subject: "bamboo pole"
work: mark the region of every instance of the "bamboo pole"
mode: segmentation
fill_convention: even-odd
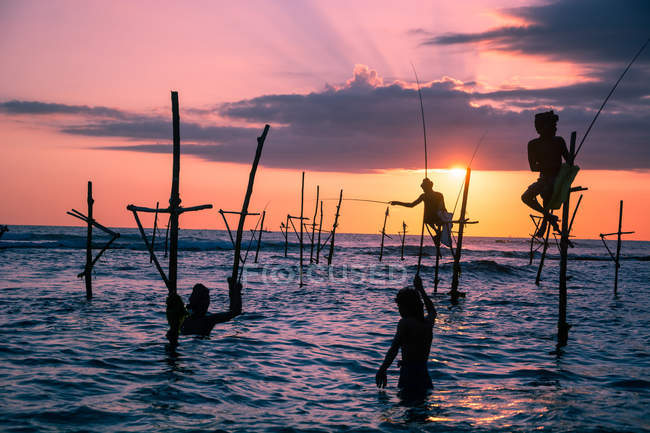
[[[320,218],[318,234],[318,240],[317,245],[316,258],[315,263],[319,265],[319,258],[321,247],[321,234],[322,230],[323,214],[323,202],[321,199],[320,204]]]
[[[461,272],[460,263],[464,228],[469,186],[471,174],[471,168],[467,167],[462,201],[458,236],[456,248],[456,253],[454,257],[453,274],[451,293],[451,303],[457,303],[460,295],[458,288],[460,273]]]
[[[177,294],[177,268],[179,217],[178,211],[181,201],[179,193],[180,157],[180,126],[179,107],[178,92],[172,91],[171,96],[172,102],[173,140],[173,155],[172,182],[171,193],[169,202],[170,218],[170,231],[168,279],[169,283],[168,289],[170,294]]]
[[[317,190],[315,206],[314,215],[312,221],[311,247],[310,248],[310,264],[313,263],[314,259],[313,257],[315,240],[315,235],[316,219],[318,210],[319,196],[319,185],[317,185]]]
[[[440,236],[439,236],[435,238],[436,256],[435,268],[434,283],[434,293],[437,293],[437,290],[439,282],[439,263],[441,256],[441,245]]]
[[[332,265],[331,264],[334,252],[335,238],[336,229],[338,225],[338,220],[340,213],[340,209],[342,198],[343,191],[341,188],[339,199],[337,206],[335,217],[331,233],[330,247],[328,257],[328,266]]]
[[[621,238],[622,230],[623,201],[624,200],[620,200],[619,213],[619,220],[617,236],[617,246],[615,262],[615,275],[614,294],[617,295],[618,281],[618,277],[620,265]]]
[[[551,224],[548,224],[544,240],[544,242],[537,273],[535,283],[538,287],[540,285],[541,275],[545,260],[547,250],[549,245],[548,241],[551,229]]]
[[[387,206],[385,213],[384,223],[383,224],[381,236],[381,244],[380,249],[379,262],[381,262],[383,257],[384,244],[385,232],[386,224],[389,213],[389,206]]]
[[[439,281],[439,261],[441,257],[441,251],[440,244],[441,246],[440,236],[434,236],[431,232],[428,225],[426,227],[433,241],[436,248],[436,260],[435,264],[434,283],[434,293],[437,293],[437,289]],[[453,250],[452,253],[453,255]]]
[[[154,218],[154,223],[152,236],[151,247],[152,245],[152,250],[155,250],[155,240],[157,229],[157,225],[159,206],[159,202],[156,202],[156,210]],[[153,261],[153,257],[154,256],[150,255],[150,263],[154,262]]]
[[[92,182],[88,180],[87,189],[87,197],[88,213],[87,228],[86,251],[86,262],[84,275],[85,279],[86,297],[91,300],[92,296],[92,238],[93,216],[93,207],[94,201],[92,195]]]
[[[287,214],[285,229],[285,240],[284,257],[286,258],[288,255],[288,247],[289,219],[289,214]]]
[[[530,245],[529,260],[529,265],[532,265],[535,250],[534,247],[534,242],[536,238],[537,230],[539,229],[539,225],[541,220],[540,217],[531,214],[530,216],[535,226],[535,228],[531,237]]]
[[[567,266],[569,238],[569,218],[570,194],[569,192],[562,206],[562,228],[560,246],[560,262],[559,285],[559,297],[557,346],[560,347],[566,346],[568,339],[568,334],[570,326],[566,321],[567,305]],[[571,133],[570,150],[570,161],[566,162],[570,165],[573,165],[575,156],[576,132]]]
[[[403,230],[401,234],[401,260],[405,260],[404,257],[405,240],[405,236],[407,231],[407,226],[405,223],[405,221],[403,221]]]
[[[264,210],[263,210],[261,222],[261,226],[259,232],[258,240],[257,245],[255,257],[254,259],[254,263],[258,263],[258,257],[260,249],[264,224],[265,215],[266,211]]]
[[[304,179],[305,173],[303,170],[302,174],[301,189],[301,202],[300,225],[300,266],[299,270],[300,280],[299,285],[301,288],[304,284],[303,283],[303,229],[304,207]]]
[[[236,236],[234,260],[230,288],[230,311],[239,314],[242,308],[241,301],[241,293],[235,293],[238,280],[238,276],[240,261],[241,244],[244,225],[252,192],[256,173],[265,139],[268,133],[270,126],[266,124],[261,136],[257,138],[257,147],[249,178],[247,189],[241,212]]]

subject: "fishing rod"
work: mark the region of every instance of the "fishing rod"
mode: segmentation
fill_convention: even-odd
[[[590,124],[577,149],[573,156],[575,160],[575,158],[583,145],[584,142],[589,133],[604,107],[621,81],[632,65],[650,42],[650,38],[649,37],[636,54],[620,76],[607,96],[603,102],[595,116]]]
[[[411,61],[411,64],[416,80],[418,92],[421,111],[423,131],[424,147],[424,152],[425,178],[428,178],[428,167],[427,144],[427,140],[425,120],[421,90],[417,73],[414,65]],[[417,267],[416,276],[419,277],[421,267],[422,255],[423,251],[424,233],[425,225],[424,210],[423,213],[423,217],[422,221],[420,242],[419,246],[418,261]]]
[[[414,65],[411,61],[411,64],[416,80],[419,99],[421,111],[423,130],[424,146],[424,153],[425,173],[425,177],[428,177],[428,167],[427,144],[427,138],[425,120],[424,112],[423,103],[419,79]]]
[[[468,165],[471,169],[471,166],[476,155],[483,141],[486,136],[488,131],[486,129],[479,140],[476,145],[471,158]],[[452,218],[455,213],[460,196],[464,185],[464,180],[461,184],[452,213]]]
[[[391,202],[386,201],[370,200],[366,199],[350,198],[344,198],[341,200],[346,201],[369,202],[370,203],[388,204]],[[339,198],[325,198],[321,200],[328,201],[335,200],[339,200]]]

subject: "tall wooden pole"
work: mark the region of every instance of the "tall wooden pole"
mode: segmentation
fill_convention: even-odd
[[[403,221],[403,228],[401,242],[401,260],[404,260],[404,255],[405,239],[407,224],[406,226],[405,221]]]
[[[312,221],[312,234],[311,238],[310,257],[310,265],[313,261],[314,246],[315,240],[315,233],[316,219],[318,210],[319,196],[319,187],[317,184],[317,188],[316,201],[314,215]]]
[[[235,246],[234,260],[231,278],[230,291],[236,289],[236,284],[239,280],[239,272],[241,245],[245,219],[248,212],[248,208],[254,184],[254,180],[261,155],[263,146],[270,127],[269,125],[265,125],[264,129],[261,136],[257,138],[257,147],[254,159],[249,176],[249,180],[246,193],[242,207],[238,225]],[[234,312],[241,312],[241,297],[231,293],[230,300],[230,310]]]
[[[569,238],[569,219],[570,191],[567,195],[562,208],[562,228],[560,244],[560,263],[559,286],[559,299],[558,322],[558,337],[557,346],[560,347],[566,346],[568,339],[568,334],[570,326],[566,321],[567,305],[567,288],[566,284],[567,278],[567,266]],[[576,133],[575,131],[571,133],[570,150],[570,161],[566,161],[569,165],[573,165],[575,155]]]
[[[619,215],[619,222],[617,236],[617,248],[615,262],[615,277],[614,294],[617,294],[618,281],[618,277],[620,265],[619,259],[620,259],[621,242],[622,226],[623,204],[623,200],[620,200]]]
[[[289,219],[289,213],[286,218],[285,231],[285,240],[284,257],[286,258],[288,255],[288,247]]]
[[[463,196],[460,216],[459,225],[459,230],[456,249],[456,253],[454,257],[453,274],[451,293],[451,299],[452,303],[457,303],[459,295],[458,288],[460,272],[461,272],[460,265],[460,261],[462,249],[463,233],[464,229],[468,192],[471,174],[471,168],[467,167],[466,173]]]
[[[338,224],[338,220],[340,213],[340,208],[342,200],[342,196],[343,190],[340,190],[340,195],[338,203],[332,230],[330,247],[328,257],[328,266],[331,265],[332,260],[334,251],[336,229]]]
[[[538,287],[540,284],[541,274],[544,264],[549,242],[548,242],[551,229],[551,224],[548,224],[547,227],[544,242],[537,273],[535,283]]]
[[[529,260],[529,265],[532,265],[535,251],[534,248],[534,244],[536,237],[537,231],[541,220],[537,220],[534,218],[536,217],[531,214],[530,216],[532,220],[535,225],[535,228],[532,236],[531,237],[530,245]]]
[[[159,202],[156,202],[156,210],[154,218],[154,223],[152,236],[151,245],[151,250],[154,251],[155,247],[155,241],[157,230],[157,225],[159,206]],[[150,263],[154,262],[153,261],[153,253],[150,253]]]
[[[323,214],[323,202],[321,199],[320,204],[320,218],[318,236],[318,240],[316,254],[316,264],[319,264],[319,258],[321,247],[321,234],[322,230]]]
[[[172,104],[173,128],[173,165],[171,195],[169,200],[170,206],[170,235],[168,289],[170,294],[175,294],[177,291],[177,266],[179,218],[178,208],[181,202],[179,191],[180,159],[180,126],[179,107],[178,92],[172,90],[171,94]]]
[[[383,224],[381,238],[381,242],[379,260],[381,262],[383,257],[384,241],[386,224],[389,213],[389,206],[387,206],[385,213],[384,223]]]
[[[264,224],[265,214],[266,210],[263,210],[262,216],[257,245],[254,261],[256,264],[258,261],[258,257],[260,249],[262,236]]]
[[[439,280],[439,262],[441,255],[441,250],[440,246],[441,242],[440,240],[440,236],[435,237],[436,257],[435,267],[434,286],[434,293],[437,293],[437,291]]]
[[[301,288],[304,284],[303,283],[303,229],[304,207],[304,176],[305,174],[303,170],[302,174],[301,189],[301,202],[300,225],[300,266],[299,270],[300,276],[300,282],[299,284]]]
[[[86,254],[86,261],[84,277],[85,277],[86,296],[88,300],[92,298],[92,242],[93,210],[93,205],[94,201],[92,195],[92,182],[88,180],[87,189],[87,200],[88,210],[87,231]]]

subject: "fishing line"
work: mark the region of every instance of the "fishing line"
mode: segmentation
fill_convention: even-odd
[[[481,137],[476,145],[468,166],[469,167],[471,168],[471,166],[476,155],[479,149],[481,144],[486,136],[488,131],[486,130]],[[463,189],[465,180],[462,181],[456,200],[452,213],[452,220],[455,213],[460,196]]]
[[[364,202],[375,203],[384,204],[388,204],[391,202],[386,201],[370,200],[366,199],[350,198],[344,198],[341,200],[346,201],[353,201]],[[339,200],[339,198],[324,198],[323,201]]]
[[[627,72],[646,47],[650,42],[650,37],[642,46],[620,76],[607,96],[593,119],[581,141],[574,155],[574,160],[579,152],[586,138],[607,102]]]
[[[428,167],[427,144],[427,140],[425,120],[421,90],[417,73],[414,65],[411,61],[411,64],[416,80],[420,104],[422,121],[423,130],[424,148],[424,152],[425,178],[428,178]],[[426,206],[424,206],[423,213],[420,242],[419,246],[418,261],[416,276],[419,276],[421,267],[421,263],[423,250],[424,235],[425,221],[425,214]]]
[[[427,144],[427,138],[425,120],[424,112],[423,103],[419,79],[414,65],[411,61],[411,64],[416,80],[421,112],[422,121],[423,129],[424,147],[425,177],[428,177],[428,167]]]

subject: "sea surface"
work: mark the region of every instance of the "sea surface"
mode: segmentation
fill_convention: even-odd
[[[439,312],[428,366],[435,386],[425,401],[404,401],[397,395],[398,364],[390,367],[388,388],[378,391],[373,379],[393,336],[399,316],[394,300],[397,290],[410,283],[417,267],[418,237],[407,236],[404,261],[397,236],[387,240],[382,263],[378,261],[380,238],[376,235],[337,234],[332,267],[326,266],[327,247],[320,254],[320,265],[309,265],[309,239],[305,237],[303,287],[299,287],[299,243],[292,236],[285,259],[282,234],[264,232],[258,262],[253,264],[255,244],[249,254],[244,275],[244,313],[230,322],[216,326],[209,338],[183,337],[175,350],[166,343],[165,288],[136,229],[117,229],[122,235],[95,265],[93,276],[94,298],[86,300],[83,280],[77,278],[85,260],[85,228],[12,226],[0,242],[0,432],[42,431],[144,431],[167,432],[202,431],[344,431],[527,432],[537,430],[555,432],[650,431],[650,242],[623,242],[618,295],[613,294],[614,266],[600,240],[575,240],[569,262],[568,321],[572,326],[567,347],[555,352],[558,302],[558,247],[551,243],[539,287],[534,284],[540,252],[529,266],[529,239],[465,237],[460,288],[467,294],[456,307],[450,304],[451,254],[444,250],[438,294],[433,294],[434,251],[428,238],[422,269],[423,281]],[[227,231],[181,230],[179,260],[179,292],[186,301],[193,285],[200,282],[211,288],[211,311],[225,310],[227,303],[226,279],[232,266],[233,252]],[[163,238],[156,241],[157,255],[165,264]],[[95,231],[97,252],[107,238]]]

